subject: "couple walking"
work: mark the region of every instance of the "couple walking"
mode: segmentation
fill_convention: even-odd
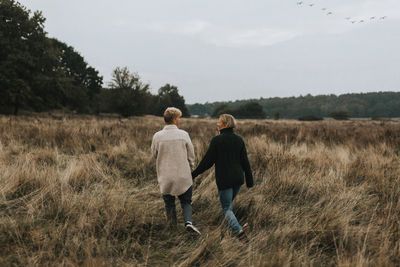
[[[199,230],[193,225],[192,214],[192,180],[205,171],[215,165],[216,182],[222,209],[226,222],[230,227],[234,235],[240,236],[244,236],[244,229],[239,223],[232,210],[232,203],[244,182],[244,172],[247,187],[253,187],[253,179],[244,142],[241,137],[235,134],[233,130],[236,126],[236,122],[233,116],[228,114],[224,114],[219,117],[217,124],[220,135],[214,137],[211,141],[208,150],[196,169],[195,168],[195,155],[193,146],[188,133],[178,128],[179,124],[179,120],[182,114],[179,109],[171,107],[166,109],[164,113],[164,119],[166,126],[160,131],[156,133],[153,137],[151,148],[153,156],[156,160],[157,177],[165,205],[168,222],[172,226],[176,227],[177,223],[175,200],[176,195],[179,199],[181,204],[185,226],[187,230],[200,234]]]

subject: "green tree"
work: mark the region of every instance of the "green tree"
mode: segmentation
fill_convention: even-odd
[[[46,47],[46,35],[43,25],[45,20],[40,12],[36,12],[30,17],[30,11],[14,0],[2,0],[0,3],[0,85],[1,91],[0,95],[3,108],[3,112],[11,112],[16,115],[20,108],[27,104],[32,98],[32,82],[35,76],[41,73],[42,62],[41,58],[45,56],[48,47]]]
[[[211,116],[215,118],[220,116],[222,114],[228,114],[235,115],[235,109],[226,104],[222,104],[222,105],[217,106],[212,113],[212,115]]]
[[[63,106],[70,106],[71,108],[86,112],[90,109],[97,109],[96,103],[93,103],[95,95],[99,94],[102,87],[103,79],[99,74],[97,70],[90,66],[88,64],[82,56],[72,47],[56,39],[52,39],[52,45],[56,48],[58,63],[57,70],[62,72],[64,77],[62,80],[64,86],[61,86],[62,96],[62,102]]]
[[[143,115],[144,114],[149,113],[149,106],[151,98],[151,95],[149,91],[149,85],[141,82],[140,77],[135,73],[130,72],[126,66],[122,68],[118,67],[113,71],[112,80],[109,84],[110,89],[112,90],[112,109],[123,116]]]
[[[45,19],[40,12],[34,12],[32,16],[30,11],[14,0],[0,0],[0,112],[17,114],[21,108],[39,111],[67,106],[80,111],[89,111],[94,96],[99,93],[102,83],[102,78],[95,69],[89,66],[79,54],[71,47],[55,39],[48,39],[44,28]]]
[[[66,82],[64,73],[58,68],[59,62],[57,56],[58,52],[57,48],[53,46],[51,39],[46,38],[43,43],[46,48],[45,52],[40,59],[40,64],[36,67],[41,67],[31,81],[32,94],[29,103],[25,108],[32,109],[36,111],[42,111],[44,110],[61,108],[62,106],[61,99],[62,101],[62,88],[65,86],[70,86]]]
[[[263,108],[259,103],[255,102],[248,102],[241,105],[236,109],[234,111],[234,115],[239,118],[251,118],[258,119],[265,118],[265,113],[263,110]]]
[[[190,115],[188,110],[185,104],[185,100],[183,96],[179,95],[178,88],[175,86],[168,84],[166,84],[158,90],[158,94],[156,100],[156,110],[155,114],[161,116],[164,112],[166,108],[170,107],[174,107],[179,108],[182,112],[183,117],[189,117]]]

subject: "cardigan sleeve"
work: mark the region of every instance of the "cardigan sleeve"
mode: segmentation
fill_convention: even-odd
[[[213,138],[210,143],[209,147],[205,155],[201,161],[198,166],[192,173],[192,177],[193,179],[213,166],[215,162],[216,158],[216,150],[215,139]]]
[[[193,171],[195,166],[195,157],[194,148],[190,138],[188,134],[187,135],[186,146],[187,152],[187,156],[191,171]]]
[[[151,147],[151,153],[153,158],[157,158],[158,154],[158,147],[156,135],[154,135],[152,140]]]
[[[244,141],[243,144],[240,157],[240,159],[242,168],[244,171],[245,172],[246,184],[248,188],[253,187],[254,183],[253,181],[253,177],[249,161],[248,159],[246,147]]]

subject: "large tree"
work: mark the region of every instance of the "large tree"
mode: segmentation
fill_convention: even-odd
[[[69,106],[75,109],[86,111],[91,110],[96,103],[93,103],[95,95],[99,94],[102,87],[103,79],[99,74],[97,70],[90,66],[88,64],[82,56],[72,47],[56,39],[52,39],[53,46],[56,48],[58,61],[58,70],[62,72],[64,76],[62,90],[62,102],[64,106]]]
[[[94,96],[99,93],[102,83],[102,78],[94,68],[88,66],[83,57],[70,46],[55,39],[48,39],[44,28],[45,19],[40,12],[34,12],[32,16],[30,11],[14,0],[0,0],[0,112],[17,114],[21,107],[38,111],[55,108],[68,107],[81,111],[90,111]]]
[[[158,94],[156,100],[156,115],[162,115],[166,108],[170,107],[174,107],[179,108],[182,112],[183,117],[189,117],[190,115],[188,110],[185,104],[185,100],[183,96],[179,95],[178,88],[175,86],[168,84],[166,84],[158,90]]]
[[[43,69],[41,65],[48,49],[46,39],[46,35],[43,25],[45,20],[40,12],[36,12],[30,17],[30,11],[14,0],[1,0],[0,5],[0,92],[2,111],[17,114],[20,108],[28,103],[32,98],[32,83],[35,77],[41,73]]]
[[[149,114],[149,106],[151,98],[151,95],[149,91],[149,85],[142,82],[138,74],[136,73],[131,73],[127,67],[122,68],[118,67],[113,71],[112,80],[109,84],[110,90],[112,90],[112,105],[111,109],[125,117],[129,116],[138,115]]]
[[[234,111],[234,115],[238,118],[250,118],[261,119],[266,117],[265,113],[263,110],[263,108],[259,103],[255,102],[249,102],[241,105],[237,108]]]
[[[215,108],[211,115],[211,117],[218,117],[222,114],[229,114],[233,115],[235,111],[235,109],[231,107],[230,108],[227,104],[223,104]]]

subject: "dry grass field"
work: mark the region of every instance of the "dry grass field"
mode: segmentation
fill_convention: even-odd
[[[177,231],[170,231],[165,225],[164,205],[157,184],[154,161],[149,154],[152,135],[164,126],[161,118],[147,117],[124,119],[100,118],[85,116],[61,119],[43,116],[10,117],[2,116],[0,120],[0,266],[281,266],[400,266],[400,236],[399,225],[400,203],[400,123],[390,122],[352,121],[338,122],[334,121],[310,122],[284,121],[240,121],[237,131],[245,139],[255,179],[255,187],[249,190],[243,187],[233,206],[240,221],[249,223],[249,243],[245,244],[221,230],[222,214],[218,200],[213,169],[195,179],[193,202],[195,224],[204,234],[198,239],[185,232],[182,225]],[[211,137],[217,134],[214,120],[183,119],[180,126],[191,134],[198,161],[204,155]]]

